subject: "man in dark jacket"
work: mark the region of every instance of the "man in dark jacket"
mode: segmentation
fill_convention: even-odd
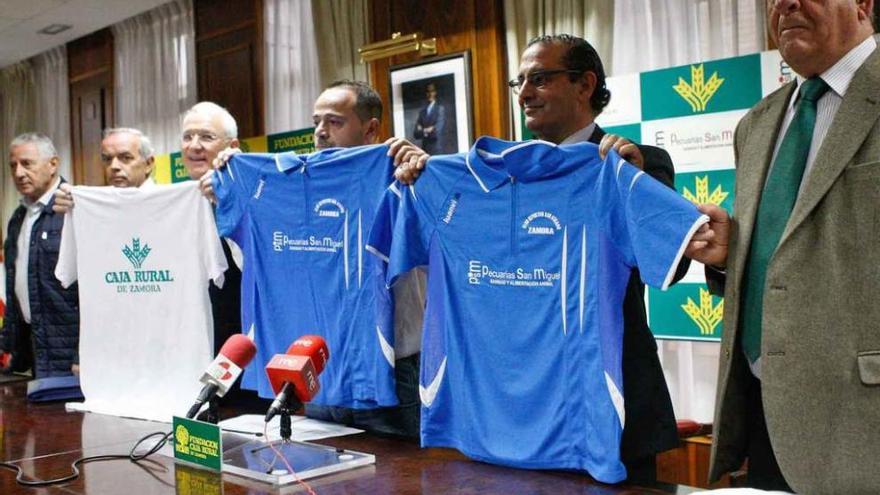
[[[593,47],[584,39],[568,35],[541,36],[531,40],[521,58],[519,77],[509,84],[518,94],[518,102],[524,113],[526,126],[539,138],[558,144],[565,144],[588,141],[607,147],[612,143],[623,157],[669,187],[673,187],[674,172],[670,157],[663,149],[647,146],[637,146],[622,139],[608,136],[593,122],[611,98],[605,86],[605,75],[601,60]],[[627,469],[629,483],[650,484],[656,480],[656,454],[677,446],[678,440],[672,404],[657,353],[657,347],[647,323],[643,289],[637,269],[632,271],[623,306],[624,321],[623,362],[625,421],[620,455]],[[676,274],[676,281],[686,273],[690,261],[684,259]]]
[[[437,100],[437,90],[435,82],[426,84],[426,93],[427,103],[419,112],[414,130],[414,137],[421,140],[421,147],[427,154],[441,154],[456,151],[454,150],[447,150],[446,137],[446,108]]]
[[[607,135],[594,121],[610,100],[610,92],[606,89],[604,67],[595,49],[583,38],[563,34],[538,37],[530,41],[521,58],[518,77],[508,83],[517,96],[525,117],[525,125],[539,139],[562,145],[588,141],[600,145],[600,156],[613,148],[624,158],[667,186],[673,188],[674,168],[668,153],[660,148],[636,145],[618,136]],[[677,447],[678,440],[673,408],[657,352],[657,345],[648,325],[644,300],[644,289],[638,270],[634,269],[629,280],[622,310],[624,317],[622,360],[625,420],[620,454],[627,471],[627,483],[649,485],[656,482],[656,454]],[[401,165],[395,173],[397,178],[406,183],[412,182],[426,164],[425,157]],[[687,272],[691,261],[684,258],[677,269],[674,281],[680,280]]]
[[[10,144],[9,166],[17,189],[22,196],[21,203],[9,221],[4,251],[8,305],[3,330],[0,334],[0,349],[12,353],[11,371],[26,371],[31,368],[36,378],[69,375],[77,370],[79,330],[78,290],[76,283],[67,289],[63,289],[53,273],[57,262],[64,216],[53,212],[53,194],[63,180],[58,175],[59,158],[51,139],[40,134],[28,133],[16,137]]]

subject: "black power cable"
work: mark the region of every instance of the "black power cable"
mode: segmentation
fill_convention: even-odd
[[[83,457],[77,459],[71,463],[72,474],[63,477],[49,480],[42,480],[26,479],[22,468],[16,465],[4,462],[0,462],[0,467],[8,469],[16,472],[16,482],[25,486],[46,486],[71,481],[79,477],[80,473],[78,466],[86,463],[99,461],[122,460],[128,459],[132,462],[138,462],[145,459],[159,451],[171,437],[172,433],[158,432],[153,432],[143,437],[135,443],[128,455],[117,454],[99,455]],[[136,449],[143,443],[148,440],[157,437],[161,439],[148,450],[142,453],[135,453]]]
[[[0,462],[0,467],[8,469],[16,472],[16,482],[25,486],[46,486],[71,481],[79,477],[80,473],[78,466],[86,463],[98,461],[123,460],[127,459],[135,463],[146,459],[161,450],[173,433],[158,431],[149,434],[138,440],[127,455],[115,454],[89,456],[76,459],[71,465],[72,473],[64,477],[48,480],[41,480],[25,479],[23,469],[19,466],[5,462]],[[138,447],[151,438],[160,438],[150,449],[142,453],[135,453]],[[229,432],[250,434],[260,437],[264,434],[234,430],[223,430]]]

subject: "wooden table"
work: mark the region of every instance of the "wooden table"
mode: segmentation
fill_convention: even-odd
[[[375,454],[377,464],[308,481],[318,494],[353,493],[375,494],[460,493],[471,494],[482,493],[501,494],[542,493],[553,494],[582,493],[599,495],[652,493],[657,494],[690,494],[698,489],[662,484],[649,488],[614,486],[602,484],[581,473],[511,469],[473,461],[450,449],[422,449],[414,442],[363,433],[319,441],[324,444]],[[25,383],[0,384],[0,460],[21,465],[29,476],[46,479],[64,476],[70,472],[70,462],[85,455],[108,454],[127,454],[136,440],[149,432],[169,429],[168,425],[95,414],[66,413],[62,403],[33,404],[25,401]],[[294,484],[275,489],[269,485],[227,474],[222,475],[178,464],[165,456],[155,455],[137,464],[126,460],[90,463],[81,468],[82,475],[76,480],[46,488],[29,488],[16,484],[12,470],[0,469],[0,494],[32,493],[47,494],[114,494],[135,495],[144,493],[211,494],[305,493],[303,488]]]

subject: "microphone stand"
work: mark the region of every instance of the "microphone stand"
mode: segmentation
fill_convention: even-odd
[[[280,416],[279,420],[280,424],[280,434],[282,441],[287,442],[291,442],[292,431],[292,427],[290,414],[291,410],[285,407],[280,412]]]
[[[220,400],[218,396],[214,395],[209,399],[208,403],[208,407],[200,416],[200,420],[213,424],[217,424],[219,421],[219,402]]]

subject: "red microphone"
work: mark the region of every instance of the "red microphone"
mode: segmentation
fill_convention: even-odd
[[[200,380],[205,385],[187,414],[187,418],[194,418],[203,404],[214,396],[221,397],[225,395],[257,352],[256,348],[252,341],[242,334],[234,334],[227,339],[215,359],[204,372]]]
[[[283,409],[297,409],[304,403],[311,401],[320,389],[318,376],[323,370],[329,357],[329,350],[322,336],[306,335],[297,339],[288,349],[286,354],[275,354],[266,367],[266,371],[276,397],[266,414],[265,421],[268,422]]]

